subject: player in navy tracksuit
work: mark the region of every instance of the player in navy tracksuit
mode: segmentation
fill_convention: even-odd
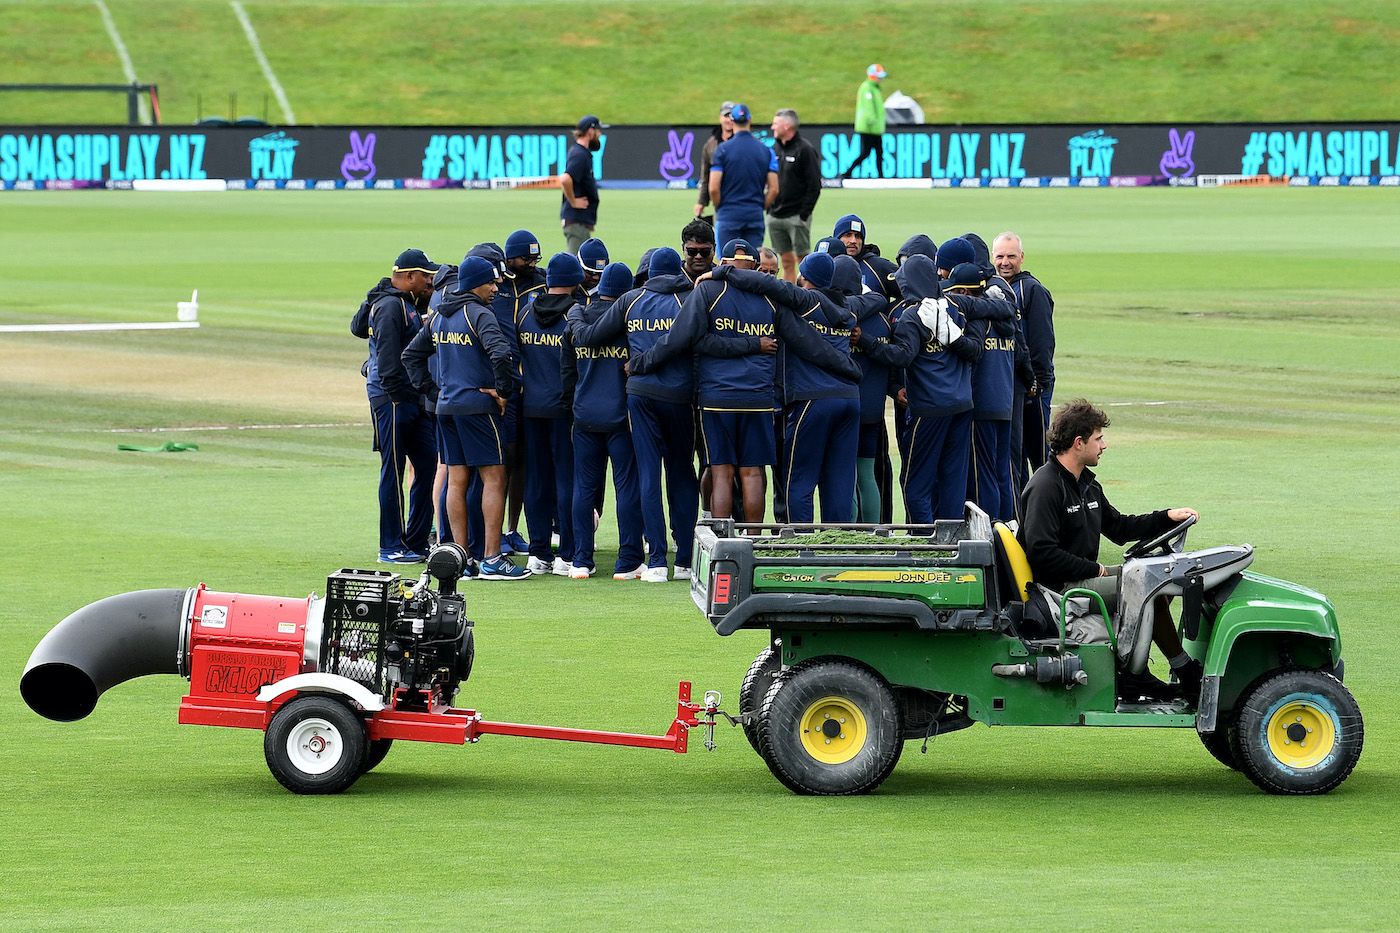
[[[436,359],[430,359],[428,364],[430,379],[428,385],[414,385],[422,393],[424,410],[433,418],[438,457],[434,480],[434,502],[438,543],[449,543],[454,541],[447,514],[448,473],[444,457],[444,445],[440,427],[436,417],[437,384]],[[447,292],[455,288],[457,265],[443,263],[433,277],[433,293],[428,304],[428,311],[423,318],[423,330],[429,330],[431,321]],[[416,341],[410,341],[404,352],[405,369],[409,370],[407,356]]]
[[[611,263],[604,271],[596,300],[577,304],[567,314],[569,333],[562,357],[564,397],[572,400],[574,464],[573,511],[574,554],[569,577],[581,580],[593,575],[595,534],[592,505],[605,479],[608,462],[612,464],[619,547],[614,573],[614,580],[639,579],[645,570],[641,513],[633,448],[628,429],[624,366],[627,358],[626,334],[619,332],[607,342],[591,346],[573,341],[573,331],[602,317],[631,285],[631,271],[622,263]],[[582,268],[578,266],[577,281],[582,282]]]
[[[498,268],[485,258],[468,255],[459,267],[456,285],[439,306],[431,331],[439,383],[438,410],[449,472],[449,514],[452,527],[468,527],[468,472],[477,472],[481,479],[481,508],[485,524],[482,540],[485,558],[480,564],[478,577],[488,580],[518,580],[530,575],[528,569],[517,567],[500,551],[506,487],[501,413],[515,389],[518,365],[510,345],[502,333],[489,304],[497,289]],[[419,383],[426,378],[419,355],[409,356]]]
[[[855,318],[846,308],[846,295],[832,287],[835,263],[827,253],[813,253],[804,258],[798,271],[804,288],[763,273],[722,265],[711,277],[785,306],[849,364],[844,371],[830,371],[780,347],[785,405],[784,459],[787,468],[783,480],[787,505],[787,522],[812,522],[815,518],[814,495],[820,488],[823,522],[851,522],[855,494],[856,460],[860,423],[860,369],[850,357],[850,337]]]
[[[411,563],[424,561],[433,519],[433,480],[437,463],[435,430],[402,364],[402,352],[422,326],[419,305],[425,306],[431,295],[433,277],[440,267],[419,250],[411,249],[401,253],[394,263],[389,288],[382,290],[369,310],[369,357],[366,373],[366,385],[381,461],[379,485],[379,561],[393,563]],[[405,461],[412,464],[414,472],[405,521],[402,485]]]
[[[704,451],[713,475],[711,510],[716,517],[730,517],[733,505],[732,480],[737,471],[741,481],[744,517],[748,522],[761,522],[765,511],[765,467],[776,463],[772,412],[778,338],[786,351],[837,372],[848,372],[856,379],[858,371],[848,355],[837,351],[787,309],[779,309],[771,300],[743,291],[706,275],[701,277],[669,331],[654,347],[628,363],[633,376],[648,373],[678,356],[695,355],[698,405],[701,413]],[[748,351],[739,356],[723,355],[722,344],[748,344]]]
[[[846,251],[860,266],[863,280],[868,287],[883,294],[890,299],[898,298],[898,290],[893,275],[896,269],[895,264],[881,256],[878,246],[866,243],[868,229],[859,215],[849,214],[838,219],[833,230],[833,237],[837,239],[846,247]]]
[[[693,399],[693,369],[690,358],[678,357],[654,372],[629,377],[626,387],[629,424],[637,466],[640,504],[648,547],[647,568],[641,579],[645,582],[665,582],[667,569],[666,512],[663,508],[662,471],[665,467],[665,498],[670,516],[670,532],[675,544],[675,579],[689,579],[699,490],[694,462]],[[624,294],[600,319],[573,329],[575,342],[587,346],[625,333],[630,356],[637,357],[649,350],[671,327],[694,283],[683,273],[680,255],[670,247],[651,250],[644,259],[647,271],[645,284]]]
[[[574,476],[569,411],[563,394],[562,361],[567,312],[576,304],[580,267],[577,260],[565,253],[551,258],[546,270],[546,292],[527,303],[516,324],[523,376],[523,437],[525,457],[524,509],[529,533],[529,569],[534,573],[568,576],[574,553],[572,492]],[[551,547],[552,529],[558,526],[560,543],[557,557]]]
[[[896,281],[904,297],[895,310],[899,319],[889,345],[882,347],[862,335],[860,345],[868,353],[882,357],[890,365],[904,368],[910,418],[909,458],[903,484],[908,522],[923,525],[937,519],[962,519],[971,441],[971,365],[983,352],[979,338],[963,333],[971,311],[975,320],[1009,316],[1008,305],[976,297],[952,295],[942,298],[935,263],[923,255],[912,255],[899,268]]]
[[[576,255],[583,268],[584,276],[581,288],[589,296],[596,295],[602,272],[610,261],[609,253],[603,241],[595,237],[590,237],[581,244]]]
[[[517,322],[526,305],[545,290],[544,277],[537,268],[542,256],[539,241],[529,230],[515,230],[507,237],[504,249],[505,267],[504,279],[492,305],[503,333],[511,344],[513,352],[517,352],[516,332]],[[508,511],[504,549],[506,553],[527,551],[527,544],[518,531],[524,492],[524,452],[519,440],[522,398],[517,394],[508,405],[504,422],[504,437],[506,445],[506,469],[508,481]]]
[[[860,423],[857,447],[857,494],[853,512],[856,521],[868,523],[891,521],[890,506],[891,471],[885,422],[885,403],[891,379],[890,367],[866,353],[857,345],[852,347],[852,355],[861,370],[860,389]],[[853,259],[844,253],[835,257],[832,287],[844,296],[846,310],[852,314],[859,332],[880,343],[887,343],[893,327],[886,314],[889,304],[881,292],[864,290],[859,267]]]

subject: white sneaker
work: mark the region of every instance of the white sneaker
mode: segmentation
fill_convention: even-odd
[[[552,564],[552,574],[564,577],[570,577],[572,568],[570,563],[559,557],[554,557]]]
[[[675,566],[673,570],[672,579],[677,580],[691,580],[693,575],[690,567]]]
[[[644,563],[632,570],[613,573],[613,579],[617,581],[631,580],[640,579],[648,569]]]
[[[548,574],[552,572],[552,564],[542,559],[534,557],[530,557],[527,562],[527,569],[533,574]]]
[[[663,583],[668,581],[667,569],[664,565],[659,567],[649,567],[641,573],[640,579],[644,582],[653,583]]]
[[[571,579],[587,579],[595,573],[594,569],[575,565],[571,565],[568,574]]]

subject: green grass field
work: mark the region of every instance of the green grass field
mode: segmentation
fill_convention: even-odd
[[[869,928],[1004,929],[1029,916],[1037,927],[1085,929],[1382,929],[1396,926],[1400,806],[1400,701],[1393,671],[1400,370],[1400,236],[1392,193],[1379,190],[1194,190],[825,192],[817,224],[859,208],[877,241],[891,249],[911,233],[1022,232],[1028,264],[1057,295],[1059,396],[1085,395],[1115,407],[1101,477],[1122,509],[1194,504],[1203,514],[1193,544],[1254,543],[1257,570],[1319,588],[1337,603],[1350,683],[1366,716],[1367,744],[1356,773],[1333,795],[1310,799],[1269,798],[1209,757],[1189,730],[970,729],[906,751],[898,770],[873,797],[800,799],[779,786],[735,729],[688,755],[489,737],[470,749],[399,743],[383,765],[340,798],[297,798],[266,772],[259,733],[175,725],[181,679],[152,677],[113,688],[89,719],[64,726],[31,714],[14,689],[30,650],[57,620],[94,599],[136,588],[193,586],[299,596],[323,588],[327,571],[373,564],[376,464],[358,367],[366,351],[345,326],[362,293],[409,244],[454,261],[473,243],[531,225],[558,249],[553,192],[409,192],[204,195],[30,193],[6,198],[0,241],[7,279],[0,322],[173,320],[175,302],[200,289],[202,329],[190,332],[0,336],[0,523],[6,542],[0,585],[0,756],[0,919],[4,929],[182,929]],[[479,662],[460,699],[496,719],[663,732],[679,678],[734,695],[763,635],[715,636],[678,585],[549,579],[469,586]],[[610,192],[599,232],[624,260],[676,239],[692,198],[684,192]],[[117,443],[198,442],[198,453],[117,453]],[[135,436],[114,429],[184,428]]]
[[[808,122],[849,122],[865,67],[877,60],[889,69],[886,91],[901,90],[920,101],[930,122],[1393,120],[1400,83],[1392,62],[1400,30],[1400,8],[1388,0],[1255,1],[1244,15],[1238,4],[1216,0],[1065,0],[929,3],[895,0],[875,5],[828,0],[804,0],[759,8],[730,0],[701,4],[662,4],[625,0],[420,0],[323,2],[251,0],[244,6],[299,123],[572,124],[585,111],[615,123],[711,122],[723,99],[745,100],[759,116],[790,105]],[[165,122],[189,123],[199,116],[259,116],[283,120],[230,4],[222,0],[111,0],[108,4],[140,80],[159,83]],[[6,82],[124,83],[118,59],[93,3],[0,0],[0,54]],[[0,94],[0,123],[126,122],[125,100],[116,95]]]

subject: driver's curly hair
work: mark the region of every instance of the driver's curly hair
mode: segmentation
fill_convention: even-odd
[[[1058,455],[1073,447],[1076,438],[1090,438],[1098,429],[1109,427],[1110,421],[1106,413],[1084,398],[1076,398],[1060,406],[1054,413],[1047,436],[1047,440],[1052,454]]]

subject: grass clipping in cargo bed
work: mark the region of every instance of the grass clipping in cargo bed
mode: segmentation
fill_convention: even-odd
[[[786,537],[765,536],[754,538],[756,556],[789,557],[798,556],[802,549],[822,546],[820,553],[842,553],[841,545],[870,545],[891,543],[889,550],[853,550],[848,552],[864,556],[895,556],[899,551],[901,545],[930,545],[934,543],[933,537],[908,535],[883,536],[872,533],[845,529],[832,529]]]

